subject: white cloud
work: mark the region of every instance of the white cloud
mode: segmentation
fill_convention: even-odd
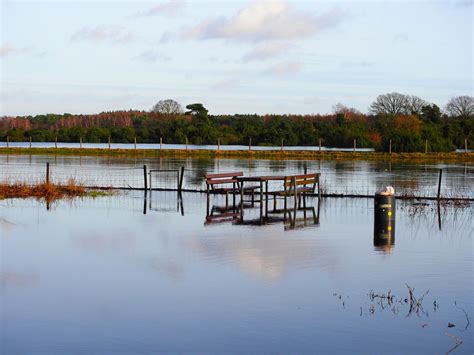
[[[340,64],[341,68],[346,69],[355,69],[357,68],[368,69],[374,66],[374,64],[370,62],[364,61],[345,61]]]
[[[263,73],[270,75],[277,76],[283,76],[293,74],[295,74],[301,71],[303,67],[302,63],[296,62],[282,62],[271,67]]]
[[[111,25],[101,25],[93,28],[89,27],[84,27],[76,32],[71,36],[71,41],[87,41],[100,42],[123,43],[127,43],[131,42],[135,40],[135,35],[131,32],[121,26]]]
[[[145,11],[139,13],[134,16],[139,17],[161,15],[176,15],[184,7],[185,3],[183,0],[169,0],[171,1],[161,3]]]
[[[12,45],[8,44],[3,44],[0,48],[0,58],[6,57],[6,56],[15,52],[15,48]]]
[[[46,55],[46,51],[42,50],[40,50],[32,46],[19,48],[12,45],[8,43],[1,45],[0,48],[0,58],[4,58],[11,55],[29,54],[30,56],[43,57]]]
[[[290,49],[290,45],[285,43],[272,42],[270,43],[264,43],[259,45],[244,55],[243,60],[246,61],[254,61],[267,60],[281,55],[285,53]]]
[[[169,61],[170,57],[167,56],[160,52],[156,50],[152,49],[153,50],[148,50],[143,52],[135,58],[143,61],[150,62],[165,61]]]
[[[398,33],[393,37],[393,41],[394,43],[401,42],[405,42],[409,40],[408,34],[406,33]]]
[[[339,10],[335,9],[330,12],[317,16],[297,11],[291,8],[286,2],[279,0],[265,1],[254,2],[242,9],[236,14],[229,18],[221,17],[207,20],[188,30],[184,34],[184,38],[195,39],[210,39],[219,38],[240,41],[288,40],[293,39],[302,39],[310,37],[314,35],[323,29],[334,26],[341,20],[342,14]]]
[[[240,80],[234,79],[225,79],[220,81],[219,81],[213,85],[212,84],[212,89],[217,90],[226,90],[235,88],[240,85]]]

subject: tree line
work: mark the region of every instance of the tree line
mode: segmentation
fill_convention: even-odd
[[[34,142],[73,142],[106,143],[110,139],[117,143],[132,143],[136,139],[141,143],[158,143],[162,137],[164,143],[214,144],[230,144],[247,145],[251,139],[253,145],[317,146],[321,140],[322,145],[336,147],[352,147],[355,138],[359,147],[374,148],[381,151],[387,151],[390,144],[393,151],[408,152],[424,151],[427,140],[429,151],[449,151],[463,147],[465,139],[472,143],[474,138],[474,98],[467,96],[459,96],[450,100],[443,111],[435,104],[429,103],[417,97],[395,93],[389,93],[378,97],[371,105],[368,115],[341,104],[334,105],[333,114],[319,115],[250,115],[246,114],[222,115],[209,115],[207,109],[200,103],[187,105],[185,110],[174,100],[161,100],[149,111],[125,111],[105,112],[93,115],[52,114],[31,116],[7,117],[0,118],[0,141],[27,141],[31,138]]]

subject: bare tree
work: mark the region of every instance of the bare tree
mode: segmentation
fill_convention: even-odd
[[[450,117],[454,117],[469,118],[474,117],[474,98],[471,96],[457,96],[459,97],[454,97],[450,99],[450,100],[446,106],[446,110]]]
[[[161,100],[152,107],[151,111],[153,112],[167,114],[180,114],[184,112],[184,111],[179,103],[171,99],[167,99],[165,100]]]
[[[430,104],[426,101],[416,96],[412,95],[410,96],[406,96],[407,101],[406,108],[408,112],[407,113],[407,114],[411,113],[416,114],[422,114],[422,111],[423,107],[428,105]]]
[[[374,114],[393,114],[391,115],[406,114],[407,112],[407,107],[408,101],[407,96],[399,93],[388,93],[377,97],[376,101],[371,104],[369,108],[370,112]]]
[[[336,103],[332,108],[334,113],[337,114],[345,114],[349,113],[356,114],[361,114],[361,112],[355,108],[349,107],[341,103]]]

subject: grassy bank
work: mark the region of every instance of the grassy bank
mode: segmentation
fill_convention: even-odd
[[[392,153],[392,154],[380,152],[346,152],[324,151],[254,151],[244,150],[232,151],[200,150],[151,150],[117,149],[59,148],[0,148],[0,154],[5,155],[9,154],[14,155],[64,155],[87,156],[106,156],[129,157],[185,157],[208,158],[231,158],[254,159],[295,160],[383,160],[402,161],[425,162],[474,162],[474,152],[464,153]]]

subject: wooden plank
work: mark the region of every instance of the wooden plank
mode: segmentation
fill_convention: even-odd
[[[285,196],[285,195],[289,196],[295,193],[293,189],[290,190],[286,190],[272,191],[267,193],[271,195]],[[296,191],[297,193],[312,192],[312,188],[307,187],[303,187],[301,188],[297,188]]]
[[[297,186],[302,185],[310,185],[314,184],[318,182],[318,179],[308,179],[306,180],[297,180],[296,183],[286,182],[285,181],[285,186],[287,187],[292,186],[296,184]]]
[[[296,178],[296,180],[303,179],[311,178],[315,178],[321,174],[317,173],[311,173],[309,174],[295,175],[287,176],[287,178],[291,179],[292,177]]]
[[[205,175],[205,178],[208,179],[218,178],[233,177],[242,176],[244,175],[243,172],[231,172],[229,173],[225,173],[209,174]]]
[[[233,183],[237,183],[238,181],[235,179],[207,179],[206,183],[210,185],[223,184]]]

